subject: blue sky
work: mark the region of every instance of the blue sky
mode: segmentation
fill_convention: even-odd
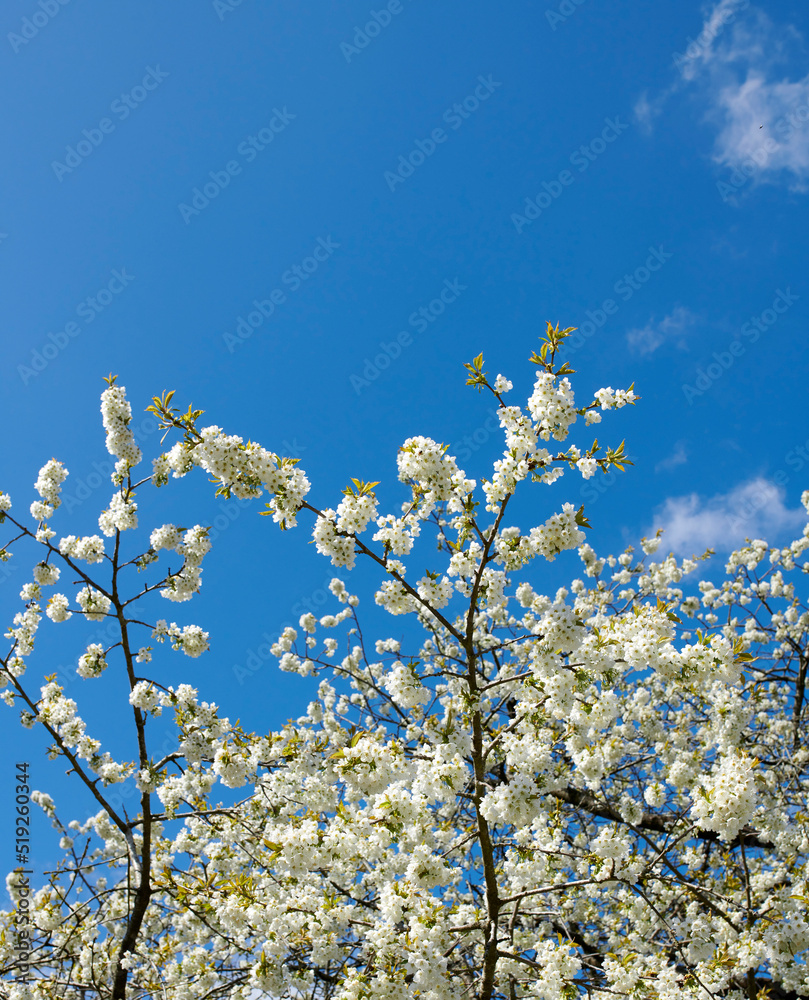
[[[421,433],[450,444],[471,477],[482,477],[499,450],[488,401],[464,385],[463,363],[482,351],[488,371],[512,378],[516,403],[531,391],[530,355],[547,320],[580,328],[569,355],[581,401],[601,386],[635,386],[642,401],[604,421],[598,439],[615,445],[623,438],[634,464],[625,475],[585,482],[571,475],[524,509],[538,523],[567,500],[586,506],[597,552],[615,551],[662,525],[676,553],[729,548],[747,535],[785,541],[805,523],[798,504],[809,464],[809,425],[805,418],[807,183],[809,179],[809,13],[799,2],[655,5],[589,0],[548,5],[512,0],[506,11],[487,1],[318,4],[305,11],[293,0],[91,4],[75,0],[7,0],[0,25],[0,76],[5,94],[0,260],[4,282],[2,402],[6,430],[0,449],[0,485],[24,511],[39,468],[54,455],[71,470],[54,528],[63,533],[92,533],[110,495],[98,402],[103,376],[115,371],[128,391],[144,451],[156,455],[160,440],[143,411],[152,395],[174,387],[179,404],[203,407],[206,421],[302,459],[316,506],[335,506],[350,476],[379,482],[383,507],[398,503],[394,453],[406,437]],[[249,729],[275,727],[304,710],[311,685],[280,675],[260,649],[309,602],[321,608],[333,569],[306,544],[310,526],[283,535],[252,509],[222,506],[198,478],[140,498],[143,527],[171,521],[220,525],[200,596],[189,605],[156,608],[154,613],[211,631],[214,650],[198,662],[160,653],[163,682],[189,681]],[[12,759],[32,759],[36,787],[55,790],[68,818],[87,812],[78,798],[72,812],[63,766],[41,760],[41,739],[12,725],[3,728],[4,787],[10,788]],[[125,739],[110,722],[121,679],[70,683],[93,731],[124,755]],[[86,636],[44,622],[30,669],[70,676]],[[18,563],[1,568],[0,597],[9,622],[35,555],[21,551]],[[562,582],[556,564],[547,586]]]

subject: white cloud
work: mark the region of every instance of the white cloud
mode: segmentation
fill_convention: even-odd
[[[789,179],[794,189],[802,190],[809,176],[809,74],[798,82],[780,81],[767,81],[761,73],[751,69],[743,82],[723,85],[716,98],[716,110],[722,123],[714,151],[714,161],[733,168],[741,166],[752,172],[752,182],[775,182],[783,175],[792,175]]]
[[[711,155],[714,162],[733,171],[732,190],[747,185],[786,183],[792,191],[809,190],[809,74],[790,81],[785,71],[790,58],[791,45],[801,54],[804,40],[791,24],[776,24],[749,0],[721,0],[706,10],[702,27],[696,38],[685,38],[680,52],[672,53],[678,78],[657,97],[642,94],[635,106],[636,120],[647,132],[670,98],[689,87],[704,105],[704,120],[715,128],[716,137]]]
[[[655,473],[663,470],[667,471],[687,462],[688,458],[685,442],[678,441],[672,454],[663,459],[655,465]]]
[[[627,332],[626,337],[630,349],[642,355],[652,353],[666,341],[675,341],[678,347],[685,348],[686,344],[684,333],[696,321],[696,317],[687,309],[683,307],[678,307],[656,324],[652,318],[645,327],[633,329]]]
[[[660,99],[651,102],[648,97],[648,92],[644,91],[636,102],[633,110],[636,122],[640,125],[641,129],[647,134],[651,133],[654,119],[662,112],[662,103]]]
[[[791,532],[797,535],[806,523],[806,511],[802,506],[793,510],[785,506],[785,490],[761,476],[741,484],[724,494],[718,494],[706,499],[695,493],[668,498],[656,513],[654,528],[644,534],[651,537],[658,526],[664,528],[662,548],[681,556],[700,554],[708,548],[727,553],[744,543],[745,538],[763,538],[771,543]]]
[[[673,53],[674,62],[685,80],[692,80],[697,76],[701,68],[713,58],[719,46],[714,44],[726,30],[728,25],[736,21],[738,15],[750,9],[750,0],[722,0],[706,13],[701,30],[695,39],[688,37],[682,53]]]

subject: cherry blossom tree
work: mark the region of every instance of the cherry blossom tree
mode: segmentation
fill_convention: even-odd
[[[565,502],[540,525],[519,526],[509,516],[517,491],[541,492],[565,474],[587,478],[629,463],[623,449],[570,444],[571,433],[638,399],[632,390],[601,389],[578,407],[562,352],[570,331],[547,325],[526,407],[506,402],[514,387],[502,374],[490,381],[480,356],[467,365],[467,383],[495,398],[505,447],[487,478],[471,479],[441,444],[419,435],[404,442],[396,458],[405,501],[393,513],[380,513],[376,484],[353,479],[335,507],[316,508],[299,462],[199,422],[203,411],[172,408],[172,392],[154,399],[150,409],[177,440],[142,479],[126,393],[111,376],[101,398],[108,450],[116,459],[112,499],[99,518],[100,536],[60,535],[55,528],[66,469],[54,458],[42,467],[28,518],[0,493],[0,515],[11,534],[0,557],[21,560],[32,545],[38,553],[0,660],[1,695],[26,727],[41,727],[96,809],[90,817],[68,818],[42,790],[30,794],[60,832],[61,859],[42,888],[29,884],[23,851],[7,882],[13,908],[0,912],[0,967],[8,1000],[275,998],[319,1000],[474,1000],[724,997],[738,999],[809,997],[809,821],[805,689],[809,619],[804,587],[809,530],[782,548],[756,538],[731,555],[718,582],[693,578],[701,560],[660,555],[661,533],[616,556],[600,557],[586,539],[586,513]],[[198,471],[216,480],[221,495],[266,500],[263,513],[285,530],[309,517],[317,550],[335,566],[332,612],[285,629],[273,648],[280,670],[320,678],[316,700],[278,732],[246,733],[189,685],[165,686],[151,663],[154,642],[198,658],[215,642],[202,627],[148,617],[157,597],[183,605],[197,593],[210,540],[205,526],[158,525],[146,536],[139,527],[137,493]],[[35,636],[43,614],[62,630],[84,621],[111,624],[115,639],[85,642],[77,656],[78,690],[110,669],[126,677],[130,702],[114,713],[131,728],[131,760],[116,760],[88,730],[75,702],[51,676],[32,682]],[[373,602],[402,621],[413,640],[364,634],[360,598],[346,580],[359,559],[377,573]],[[542,594],[542,565],[568,549],[578,551],[580,576],[550,595]],[[165,712],[176,724],[173,747],[156,752],[150,722]],[[112,791],[123,783],[137,784],[136,809],[124,810]],[[432,552],[436,568],[419,577],[415,550]],[[181,560],[178,570],[160,568],[166,552]]]

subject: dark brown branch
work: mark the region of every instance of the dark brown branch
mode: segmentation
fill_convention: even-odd
[[[593,815],[627,825],[618,810],[605,801],[599,799],[592,793],[571,787],[549,792],[554,798],[583,809]],[[678,817],[673,814],[659,814],[644,811],[641,820],[633,826],[669,835],[673,834]],[[759,836],[755,830],[745,827],[735,839],[726,845],[732,850],[741,845],[741,838],[743,835],[746,845],[763,849],[774,849],[773,844]],[[718,834],[712,831],[696,830],[693,835],[696,839],[713,842],[719,840]]]

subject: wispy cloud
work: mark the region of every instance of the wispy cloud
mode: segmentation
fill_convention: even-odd
[[[630,349],[642,355],[653,353],[659,347],[668,341],[683,349],[688,345],[684,335],[687,329],[695,323],[696,318],[686,307],[676,307],[672,312],[655,324],[653,317],[645,327],[633,329],[627,332],[626,337]]]
[[[678,441],[672,454],[658,462],[655,466],[655,472],[668,471],[681,465],[686,463],[688,459],[687,449],[684,441]]]
[[[682,556],[703,553],[707,548],[726,553],[744,543],[745,538],[763,538],[772,544],[789,532],[799,533],[806,522],[806,512],[802,506],[792,510],[786,506],[784,489],[763,477],[757,477],[739,485],[728,492],[705,499],[696,493],[668,498],[656,513],[654,528],[646,535],[653,534],[657,527],[664,527],[663,548]]]
[[[704,22],[696,38],[687,37],[682,53],[673,53],[673,60],[681,75],[686,80],[692,80],[697,76],[702,68],[715,58],[720,49],[722,35],[728,36],[728,26],[735,23],[738,29],[740,15],[749,10],[751,0],[721,0],[712,7],[704,7]]]
[[[722,124],[716,140],[714,161],[732,168],[749,164],[756,167],[752,180],[773,183],[785,176],[793,188],[803,190],[809,174],[809,75],[796,82],[767,80],[759,71],[749,69],[744,82],[723,85],[716,98],[716,113]]]
[[[664,100],[660,98],[650,101],[648,91],[644,91],[637,100],[634,106],[633,111],[636,122],[644,133],[650,134],[653,128],[654,119],[660,114],[663,108]]]
[[[792,191],[809,190],[809,75],[790,80],[785,73],[791,50],[804,41],[795,27],[789,24],[775,25],[765,13],[747,0],[722,0],[705,9],[702,27],[695,37],[687,37],[673,54],[676,76],[669,88],[654,96],[644,92],[635,105],[636,120],[648,132],[670,98],[688,89],[704,104],[704,120],[714,127],[716,137],[711,155],[714,162],[739,174],[732,186],[785,183]]]

